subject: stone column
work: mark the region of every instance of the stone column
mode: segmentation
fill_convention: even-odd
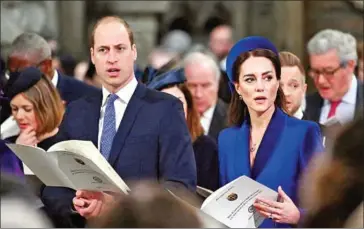
[[[232,10],[232,26],[234,29],[233,37],[236,42],[244,37],[249,35],[248,26],[246,25],[250,22],[248,22],[248,14],[247,16],[249,2],[247,1],[232,1],[234,2],[227,1],[230,3],[228,3]]]
[[[289,51],[293,53],[303,60],[305,51],[304,34],[304,1],[277,1],[275,5],[275,12],[274,14],[277,21],[276,34],[276,38],[277,46],[282,50]]]
[[[59,34],[60,52],[70,54],[79,59],[83,59],[87,57],[87,49],[88,41],[85,35],[86,30],[85,15],[85,1],[58,1],[59,13],[59,27],[60,29]]]
[[[147,65],[148,60],[148,56],[151,52],[155,46],[156,42],[156,35],[158,31],[158,23],[154,15],[144,15],[140,16],[134,15],[127,15],[122,17],[128,22],[132,29],[134,33],[134,37],[137,49],[137,62],[140,67],[143,68]]]

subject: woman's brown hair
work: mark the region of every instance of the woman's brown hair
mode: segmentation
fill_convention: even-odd
[[[200,117],[198,112],[193,101],[192,94],[184,83],[177,86],[182,92],[186,98],[187,106],[187,124],[193,143],[199,136],[203,135],[204,131],[201,125],[200,121]]]
[[[250,57],[265,57],[269,59],[272,63],[275,69],[277,79],[280,80],[281,76],[281,66],[280,62],[279,57],[269,50],[263,49],[257,49],[249,52],[243,53],[238,57],[234,63],[233,68],[233,81],[238,83],[241,69],[241,65]],[[238,126],[242,125],[243,121],[248,117],[249,117],[249,113],[246,105],[243,100],[240,99],[238,94],[234,88],[232,93],[232,97],[229,109],[229,124],[231,125]],[[283,105],[284,99],[284,94],[280,86],[278,89],[277,96],[275,101],[275,105],[280,108],[284,109]]]
[[[33,104],[35,113],[36,119],[38,123],[37,136],[43,135],[52,131],[59,126],[63,118],[65,110],[63,102],[60,96],[58,91],[49,79],[43,75],[40,81],[23,93],[26,99],[27,99]]]
[[[200,117],[198,112],[193,101],[192,95],[185,83],[180,83],[182,84],[177,84],[169,85],[158,90],[162,91],[163,89],[170,88],[175,86],[180,89],[185,97],[187,105],[187,119],[186,117],[187,125],[193,143],[199,136],[204,135],[204,131],[202,126],[200,122]]]

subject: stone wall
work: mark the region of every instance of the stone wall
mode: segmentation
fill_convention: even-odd
[[[308,39],[315,33],[322,29],[328,28],[337,29],[347,32],[349,32],[359,39],[363,39],[364,31],[363,17],[364,15],[364,9],[357,9],[348,1],[306,1],[305,3],[306,13],[305,11],[306,22],[305,27],[306,31],[305,35],[306,40]]]
[[[35,32],[47,37],[57,37],[59,30],[58,23],[58,19],[57,2],[53,1],[1,1],[1,20],[0,18],[1,26],[1,55],[6,56],[8,47],[15,38],[19,35],[25,31]]]

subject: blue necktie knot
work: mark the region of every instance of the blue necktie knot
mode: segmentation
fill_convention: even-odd
[[[107,99],[107,104],[111,104],[109,103],[113,104],[118,98],[119,97],[115,94],[110,94]]]
[[[116,133],[116,126],[114,102],[119,97],[115,94],[110,94],[107,99],[106,107],[104,115],[103,126],[101,138],[100,150],[104,157],[107,159],[109,158],[111,152],[110,151],[112,147],[113,140]]]

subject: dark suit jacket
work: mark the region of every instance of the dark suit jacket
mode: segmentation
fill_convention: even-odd
[[[210,136],[200,135],[193,143],[193,147],[195,155],[196,164],[197,172],[197,185],[211,190],[216,191],[219,187],[219,173],[218,154],[217,143]]]
[[[97,94],[97,93],[102,90],[95,88],[97,87],[90,86],[85,83],[73,78],[69,76],[64,75],[60,72],[58,70],[58,79],[57,86],[56,86],[59,92],[61,97],[66,103],[67,104],[73,101],[85,96]],[[9,104],[7,103],[8,104],[3,104],[2,103],[3,107],[1,111],[0,123],[4,122],[11,114],[11,109]]]
[[[306,97],[305,119],[317,122],[319,122],[321,111],[321,109],[324,103],[324,99],[320,96],[318,92],[314,92],[316,93],[311,94]],[[357,94],[356,106],[355,113],[355,118],[363,117],[363,110],[364,106],[363,97],[364,90],[363,89],[363,84],[358,81]]]
[[[220,69],[221,75],[221,76],[219,84],[218,97],[224,101],[225,103],[229,104],[231,100],[232,95],[229,84],[229,80],[227,75],[225,71],[221,70]]]
[[[59,76],[57,84],[57,88],[61,96],[61,97],[67,104],[82,97],[93,95],[94,95],[100,92],[101,90],[95,87],[91,86],[72,77],[64,75],[58,71],[58,76]]]
[[[194,153],[181,102],[171,95],[148,89],[139,83],[127,107],[122,120],[115,136],[108,161],[115,170],[126,183],[133,180],[153,179],[161,181],[170,188],[184,187],[194,191],[196,186],[196,167]],[[80,99],[69,104],[58,134],[55,138],[57,142],[70,139],[92,141],[97,147],[98,139],[98,130],[102,93],[97,95]],[[41,196],[42,200],[49,214],[64,222],[70,219],[72,202],[75,192],[71,189],[51,187],[44,187]],[[76,221],[77,226],[83,223]]]
[[[208,133],[209,137],[210,136],[217,141],[218,137],[219,134],[221,130],[227,127],[227,118],[228,104],[227,104],[223,101],[220,99],[218,99],[218,101],[214,111],[213,116]]]

